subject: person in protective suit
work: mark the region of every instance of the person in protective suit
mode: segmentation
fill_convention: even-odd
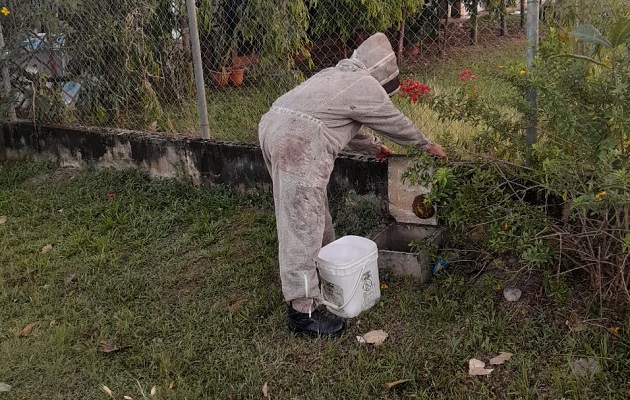
[[[386,36],[382,32],[371,36],[356,49],[350,59],[344,59],[335,66],[321,71],[277,99],[259,122],[259,140],[264,158],[272,179],[279,248],[279,264],[283,295],[288,304],[288,329],[292,332],[335,337],[340,335],[344,328],[343,320],[322,315],[317,309],[323,300],[315,264],[320,248],[336,239],[329,210],[326,189],[338,153],[344,149],[373,155],[382,161],[392,153],[379,139],[360,128],[364,125],[401,145],[413,145],[439,157],[446,157],[442,147],[428,140],[420,130],[394,106],[390,97],[399,90],[398,69],[395,54]]]

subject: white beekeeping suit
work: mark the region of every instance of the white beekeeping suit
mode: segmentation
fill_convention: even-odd
[[[419,129],[394,106],[389,97],[399,89],[397,61],[390,43],[384,34],[378,33],[369,38],[355,50],[351,58],[342,60],[335,66],[321,71],[276,100],[269,111],[262,118],[259,125],[259,139],[266,164],[272,177],[279,246],[279,263],[283,294],[286,301],[293,302],[295,309],[303,313],[310,311],[310,303],[316,306],[322,301],[315,261],[321,247],[334,239],[334,232],[328,208],[326,189],[338,153],[345,148],[374,155],[380,151],[382,144],[378,139],[360,129],[363,124],[395,142],[403,145],[411,144],[421,148],[432,146]]]

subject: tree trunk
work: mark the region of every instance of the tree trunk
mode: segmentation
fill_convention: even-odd
[[[504,36],[507,35],[507,7],[502,5],[501,13],[500,18],[500,36]]]
[[[183,14],[180,18],[180,24],[182,39],[183,54],[186,61],[185,65],[187,65],[186,72],[187,77],[191,82],[194,78],[194,74],[192,68],[192,60],[191,45],[190,32],[187,18]]]
[[[402,9],[402,20],[400,24],[399,35],[399,41],[397,49],[397,55],[399,66],[401,62],[402,64],[402,58],[404,46],[404,40],[406,19],[407,15],[406,10]]]
[[[478,1],[473,1],[472,6],[470,20],[471,31],[470,32],[470,45],[476,45],[478,41]]]
[[[448,1],[447,0],[443,0],[442,4],[440,5],[445,9],[443,15],[444,13],[445,18],[443,35],[441,49],[441,54],[444,55],[445,53],[446,45],[448,37],[448,24],[450,12],[450,5]]]

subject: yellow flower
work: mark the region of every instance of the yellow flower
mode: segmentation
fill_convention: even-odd
[[[612,327],[608,328],[610,332],[615,333],[613,334],[618,334],[618,333],[620,329],[620,327],[616,326],[618,327]]]
[[[520,70],[519,74],[522,76],[526,74],[526,71],[524,70]]]
[[[388,289],[388,285],[384,283],[382,284],[381,284],[380,288],[383,289]]]
[[[8,16],[10,13],[10,12],[6,7],[2,7],[0,10],[0,14],[1,12],[4,16]]]
[[[605,196],[606,196],[606,192],[604,191],[602,191],[598,193],[594,196],[595,201],[599,201],[600,200]]]

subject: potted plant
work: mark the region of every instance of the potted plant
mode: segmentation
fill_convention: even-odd
[[[208,36],[207,44],[208,50],[207,56],[210,68],[210,75],[213,85],[217,87],[222,87],[226,86],[229,80],[231,72],[231,65],[233,53],[233,41],[225,34],[227,33],[221,31],[220,27],[213,27]]]
[[[237,44],[236,40],[238,36],[235,21],[235,8],[231,1],[227,0],[203,0],[199,2],[199,28],[202,41],[202,55],[204,68],[211,80],[214,86],[221,87],[227,85],[232,71],[231,67]]]
[[[236,86],[240,86],[243,84],[244,78],[245,67],[243,65],[239,64],[235,64],[233,65],[232,65],[229,79],[232,84]]]

